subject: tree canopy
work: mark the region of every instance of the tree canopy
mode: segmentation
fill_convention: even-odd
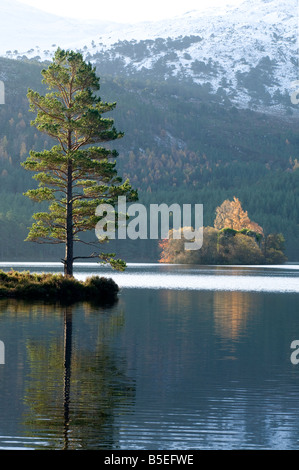
[[[263,234],[263,229],[256,222],[252,222],[249,218],[247,212],[242,209],[241,203],[238,198],[234,197],[232,201],[226,199],[220,206],[216,208],[216,217],[214,223],[214,227],[219,230],[226,228],[230,228],[235,230],[239,230],[246,229],[251,230],[257,233]]]
[[[99,79],[94,68],[90,63],[86,63],[80,53],[58,49],[51,63],[47,69],[42,70],[43,83],[47,85],[49,92],[44,95],[30,89],[27,94],[31,111],[38,114],[32,124],[40,131],[48,135],[55,144],[50,150],[30,151],[30,155],[23,164],[24,168],[35,172],[34,178],[39,182],[38,188],[29,190],[25,194],[34,201],[49,203],[48,211],[34,214],[34,222],[26,240],[42,243],[65,244],[64,273],[69,276],[73,276],[74,248],[74,242],[87,243],[80,238],[80,234],[94,229],[99,219],[95,214],[97,206],[104,203],[116,204],[118,196],[126,196],[128,201],[137,199],[137,192],[133,190],[128,180],[124,181],[117,175],[116,164],[117,151],[96,144],[111,142],[124,136],[115,129],[113,119],[101,116],[115,109],[116,103],[103,102],[97,94],[100,88]],[[104,262],[109,262],[114,268],[123,269],[126,264],[120,260],[115,260],[113,254],[93,253],[87,257],[98,257]]]

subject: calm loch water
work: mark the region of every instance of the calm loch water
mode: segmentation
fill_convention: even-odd
[[[291,342],[299,337],[299,266],[269,267],[201,267],[149,265],[130,265],[125,273],[119,274],[94,265],[76,265],[76,276],[81,279],[91,274],[102,273],[115,279],[121,287],[118,303],[110,308],[100,308],[88,303],[76,304],[71,307],[0,299],[0,339],[5,345],[5,364],[0,366],[0,449],[136,449],[159,450],[220,449],[295,449],[299,447],[299,366],[291,363]],[[53,264],[44,265],[1,263],[0,269],[29,269],[33,271],[59,271],[61,266]]]

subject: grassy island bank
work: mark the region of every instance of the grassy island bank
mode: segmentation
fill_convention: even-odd
[[[72,277],[66,277],[61,274],[53,274],[49,273],[37,274],[32,274],[27,271],[20,272],[12,270],[8,272],[0,271],[0,298],[9,298],[39,300],[68,302],[87,301],[92,301],[103,304],[116,302],[119,288],[113,280],[103,277],[93,276],[88,278],[84,281],[80,281]]]

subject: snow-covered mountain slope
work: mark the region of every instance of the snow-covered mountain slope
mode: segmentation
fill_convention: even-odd
[[[238,7],[224,7],[220,9],[210,8],[205,13],[194,11],[174,20],[150,24],[137,25],[127,30],[125,35],[120,37],[119,41],[113,44],[110,38],[104,35],[100,39],[100,50],[97,54],[87,45],[90,54],[89,58],[100,66],[108,61],[115,62],[119,74],[120,64],[128,74],[139,72],[160,78],[174,76],[181,78],[190,78],[196,83],[208,85],[212,91],[223,95],[223,100],[228,99],[238,105],[274,112],[280,112],[291,106],[290,96],[294,89],[292,83],[299,79],[298,56],[298,13],[297,0],[246,0]],[[293,107],[295,114],[297,109]]]
[[[293,91],[292,82],[299,79],[298,56],[298,11],[297,0],[246,0],[238,7],[209,8],[205,12],[193,11],[174,19],[155,22],[146,22],[129,25],[93,22],[79,22],[42,13],[13,1],[1,0],[0,7],[1,38],[0,47],[0,54],[14,58],[25,56],[32,57],[38,56],[42,59],[50,58],[57,46],[81,50],[87,58],[96,64],[102,70],[125,75],[145,75],[160,79],[171,77],[191,80],[196,83],[207,86],[209,90],[223,95],[223,101],[228,100],[238,105],[255,108],[265,108],[280,111],[291,106],[290,95]]]

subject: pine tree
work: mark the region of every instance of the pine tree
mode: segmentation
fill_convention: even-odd
[[[95,94],[100,88],[99,79],[94,68],[90,63],[86,63],[80,53],[58,49],[50,66],[42,71],[43,83],[47,85],[49,91],[43,96],[29,88],[27,96],[30,104],[30,111],[38,113],[32,124],[39,130],[54,139],[55,144],[51,150],[38,151],[30,151],[30,155],[23,164],[24,168],[35,172],[34,178],[39,182],[38,188],[27,191],[25,195],[37,202],[49,201],[48,212],[40,212],[33,215],[36,221],[30,229],[27,240],[42,243],[65,243],[64,275],[73,276],[73,261],[79,257],[74,257],[74,242],[80,241],[80,233],[94,229],[100,218],[95,215],[96,207],[103,203],[115,204],[119,196],[126,196],[128,201],[137,199],[137,193],[131,187],[127,179],[124,183],[117,174],[115,159],[118,155],[116,151],[95,145],[121,138],[123,133],[116,131],[112,118],[103,118],[102,115],[113,110],[117,104],[104,102]],[[115,260],[112,254],[94,253],[85,258],[97,256],[117,269],[124,269],[125,263],[120,260]]]

